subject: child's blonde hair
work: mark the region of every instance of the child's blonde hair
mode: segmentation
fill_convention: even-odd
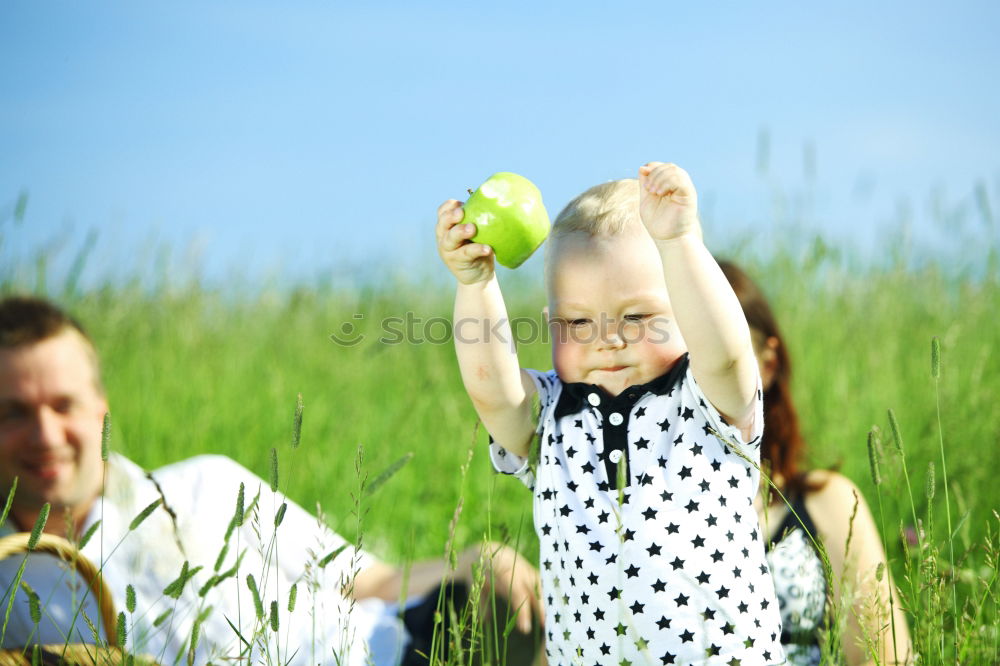
[[[635,179],[623,179],[603,183],[592,187],[579,195],[563,208],[554,222],[551,236],[555,237],[572,232],[586,232],[591,235],[615,235],[623,232],[628,226],[639,221],[639,182]]]
[[[591,187],[568,203],[557,216],[545,245],[545,272],[546,284],[550,284],[550,271],[559,238],[574,233],[585,233],[592,237],[597,236],[615,236],[623,233],[636,224],[641,224],[639,209],[639,182],[635,179],[622,179],[607,182]]]

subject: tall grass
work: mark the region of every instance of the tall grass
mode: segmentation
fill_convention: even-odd
[[[346,535],[363,534],[366,548],[398,562],[440,556],[444,547],[475,543],[487,536],[518,535],[518,548],[534,559],[538,543],[530,529],[531,498],[518,483],[492,475],[485,451],[485,436],[463,391],[449,335],[452,289],[402,283],[339,289],[336,284],[234,293],[193,284],[181,289],[112,283],[81,291],[77,282],[54,290],[43,268],[33,277],[23,271],[0,273],[0,292],[52,292],[86,324],[102,354],[118,449],[147,469],[204,452],[225,453],[265,478],[277,475],[271,451],[289,445],[290,406],[301,396],[293,421],[294,462],[282,466],[281,486],[290,497],[309,508],[319,503],[333,528]],[[789,345],[795,373],[794,390],[814,466],[838,466],[877,508],[891,567],[922,663],[1000,663],[996,581],[1000,570],[1000,491],[994,477],[1000,461],[1000,326],[1000,280],[995,263],[971,276],[931,262],[916,266],[900,261],[860,266],[822,244],[783,249],[742,261],[769,293]],[[511,316],[541,323],[542,292],[521,279],[507,293]],[[387,343],[382,321],[409,314],[423,322],[416,332],[434,341]],[[520,344],[522,364],[548,369],[548,346],[541,339]],[[389,468],[394,473],[378,494],[358,490],[358,477]],[[334,343],[330,335],[343,335],[347,323],[365,338],[351,347]],[[872,423],[891,435],[892,446],[866,445]],[[274,609],[262,607],[259,628],[268,634]],[[927,345],[933,338],[937,355],[928,374]],[[364,468],[356,466],[359,442],[364,453]],[[877,480],[868,472],[874,461],[880,467]]]

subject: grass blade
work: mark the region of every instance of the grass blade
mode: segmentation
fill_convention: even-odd
[[[97,519],[86,531],[82,536],[77,545],[77,550],[82,550],[92,538],[102,523],[102,519]]]
[[[23,575],[27,560],[27,557],[23,557],[18,570],[10,587],[10,596],[6,607],[3,626],[0,630],[0,645],[5,645],[6,632],[14,601],[20,583]]]
[[[7,497],[2,513],[0,513],[0,528],[4,525],[11,509],[18,482],[18,477],[15,477]]]
[[[224,618],[231,628],[243,644],[248,648],[252,647],[250,643],[247,640],[229,619],[228,617]]]
[[[413,453],[409,452],[389,465],[387,468],[366,485],[365,490],[365,495],[370,496],[390,479],[412,459]]]
[[[324,568],[345,550],[348,546],[348,544],[345,544],[332,551],[325,556],[319,561],[317,566],[322,569]]]
[[[155,510],[162,502],[162,499],[157,499],[142,510],[132,521],[129,526],[129,531],[133,531],[141,525]]]

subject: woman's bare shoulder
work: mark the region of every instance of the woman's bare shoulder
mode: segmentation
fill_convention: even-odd
[[[825,470],[817,469],[809,472],[806,478],[809,485],[815,488],[807,494],[806,501],[809,509],[814,518],[819,517],[820,521],[825,522],[831,519],[839,521],[844,518],[849,518],[855,511],[855,506],[867,512],[867,504],[863,495],[854,482],[844,475],[832,470]]]

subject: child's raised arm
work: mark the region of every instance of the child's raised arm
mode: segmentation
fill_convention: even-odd
[[[458,281],[454,313],[453,332],[458,360],[465,388],[483,424],[497,443],[516,455],[527,456],[536,425],[531,403],[536,389],[530,376],[520,368],[505,305],[495,273],[494,256],[489,246],[470,242],[476,231],[475,224],[462,224],[463,212],[460,202],[450,199],[439,207],[436,231],[439,255]]]
[[[705,395],[720,413],[736,426],[744,428],[752,418],[758,371],[748,326],[737,298],[721,270],[703,243],[697,212],[697,194],[689,175],[677,165],[654,162],[640,167],[640,211],[643,222],[656,244],[663,262],[665,279],[674,315],[689,352],[691,370]]]

